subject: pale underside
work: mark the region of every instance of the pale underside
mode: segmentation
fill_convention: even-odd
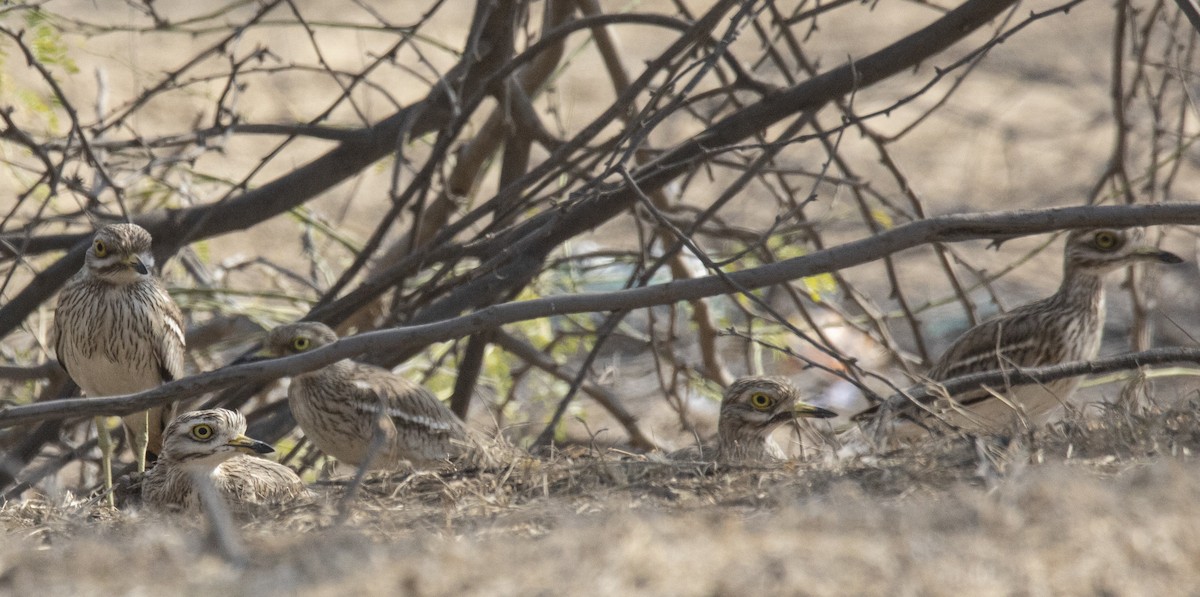
[[[95,283],[74,284],[65,289],[56,314],[56,354],[72,378],[87,396],[95,397],[133,394],[162,385],[165,377],[175,380],[184,376],[184,342],[177,308],[156,280],[148,280],[124,286]],[[162,408],[149,409],[149,448],[156,453],[161,445],[161,432],[171,415]],[[123,417],[128,432],[137,434],[147,425],[146,413],[136,413]]]

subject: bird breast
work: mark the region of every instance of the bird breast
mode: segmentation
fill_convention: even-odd
[[[153,283],[116,286],[100,283],[90,283],[78,288],[60,304],[56,320],[59,334],[63,336],[56,344],[59,356],[76,382],[90,396],[107,396],[133,393],[158,386],[162,381],[158,348],[160,334],[182,332],[169,328],[156,306],[164,300]]]
[[[326,368],[292,378],[289,390],[289,405],[296,420],[307,437],[324,452],[343,462],[354,465],[365,459],[364,444],[353,438],[369,438],[374,431],[370,417],[364,417],[352,407],[357,389],[352,383],[345,383]]]

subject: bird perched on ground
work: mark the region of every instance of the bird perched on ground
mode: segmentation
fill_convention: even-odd
[[[1105,320],[1104,275],[1120,268],[1140,262],[1173,264],[1183,262],[1177,255],[1142,244],[1141,229],[1088,229],[1069,232],[1066,239],[1062,282],[1057,292],[1046,298],[1023,306],[967,330],[935,363],[927,375],[930,380],[938,382],[973,373],[1045,366],[1094,359],[1099,351]],[[939,421],[974,430],[995,431],[1006,428],[1016,418],[1038,423],[1069,398],[1081,381],[1076,377],[1039,384],[1028,384],[993,392],[986,389],[968,391],[949,400],[932,400],[919,406],[910,402],[899,406],[896,413],[901,420],[891,429],[896,439],[911,439],[922,435]],[[876,406],[854,416],[857,421],[875,420],[881,409]]]
[[[57,360],[88,397],[122,395],[143,391],[183,376],[185,343],[181,312],[154,273],[150,233],[136,224],[112,224],[99,229],[87,251],[83,268],[67,282],[59,297],[52,334]],[[161,433],[172,414],[172,407],[157,407],[143,412],[125,416],[123,422],[140,471],[145,471],[146,453],[157,454],[162,446]],[[106,490],[112,486],[111,466],[112,444],[103,417],[96,417]]]
[[[322,451],[349,465],[362,466],[372,454],[372,440],[376,439],[379,447],[368,467],[373,470],[393,469],[406,461],[415,466],[429,466],[460,457],[470,450],[466,425],[428,390],[383,368],[346,359],[313,371],[294,376],[288,391],[289,404],[297,422],[308,438]],[[338,338],[333,330],[319,322],[298,322],[273,329],[265,344],[265,352],[275,356],[292,355],[316,349],[335,342]]]
[[[798,417],[819,418],[831,418],[837,416],[834,412],[799,401],[799,392],[786,380],[769,377],[749,377],[736,380],[727,388],[721,402],[715,446],[709,448],[697,447],[686,448],[672,453],[671,458],[677,460],[710,460],[722,463],[770,462],[785,459],[784,452],[771,436],[772,432],[781,425]]]
[[[265,454],[275,451],[270,445],[244,436],[246,421],[241,413],[224,409],[211,409],[185,413],[178,416],[165,430],[163,448],[158,460],[141,481],[142,502],[154,507],[198,512],[201,507],[196,475],[208,478],[233,511],[246,512],[260,506],[282,505],[310,498],[309,492],[299,477],[287,466],[250,454]]]

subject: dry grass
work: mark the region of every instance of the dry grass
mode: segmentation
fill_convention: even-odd
[[[18,594],[120,594],[198,588],[233,594],[593,594],[747,594],[760,591],[802,594],[1121,594],[1181,594],[1200,580],[1194,564],[1200,556],[1200,519],[1194,515],[1200,476],[1191,456],[1200,446],[1195,404],[1150,415],[1109,411],[1099,417],[1070,419],[1035,437],[997,444],[961,439],[937,440],[907,451],[839,464],[792,463],[775,468],[719,470],[606,455],[557,456],[547,461],[527,461],[507,470],[372,478],[345,524],[335,524],[340,485],[323,486],[323,503],[246,523],[240,530],[248,554],[242,566],[227,562],[212,544],[205,520],[33,500],[0,509],[6,539],[0,549],[0,591]]]

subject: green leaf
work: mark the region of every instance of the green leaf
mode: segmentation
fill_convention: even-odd
[[[59,122],[58,116],[50,102],[41,95],[34,91],[29,89],[17,89],[15,93],[18,103],[27,110],[33,113],[43,117],[51,130],[57,129]]]
[[[837,284],[836,280],[831,273],[826,272],[821,274],[805,277],[802,280],[811,300],[818,303],[821,302],[821,293],[835,293],[837,289]]]
[[[60,67],[70,75],[79,72],[78,66],[69,56],[67,47],[58,28],[48,19],[42,11],[35,10],[26,13],[26,22],[30,36],[30,47],[36,59],[44,65]]]
[[[894,227],[894,219],[887,213],[880,209],[871,209],[871,218],[885,229],[890,229]]]

